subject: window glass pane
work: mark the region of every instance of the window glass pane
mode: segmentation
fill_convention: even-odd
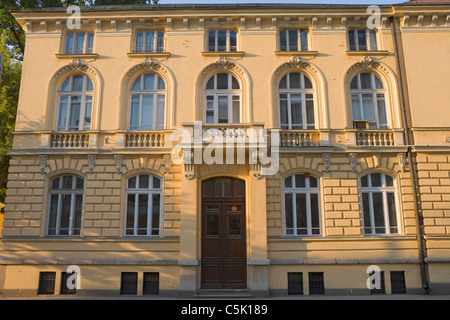
[[[221,197],[225,196],[226,197],[232,196],[232,180],[229,178],[223,178],[221,179],[216,179],[215,182],[215,196],[217,197]]]
[[[388,210],[389,221],[390,233],[398,233],[397,224],[396,208],[395,203],[395,194],[392,192],[388,192],[387,195],[387,200],[388,206],[387,210]]]
[[[304,76],[304,87],[307,89],[312,89],[312,84],[309,78],[305,75]]]
[[[92,103],[92,97],[86,96],[85,112],[84,119],[84,130],[89,130],[90,128],[91,121]]]
[[[244,196],[245,194],[245,182],[242,180],[235,180],[235,196]]]
[[[163,52],[164,50],[164,32],[162,31],[158,31],[157,34],[157,46],[156,51],[159,52]]]
[[[144,77],[144,90],[154,90],[155,88],[155,75],[152,73],[148,74],[145,74]]]
[[[75,208],[73,226],[72,235],[80,235],[81,225],[82,204],[82,200],[83,196],[80,194],[79,194],[75,196]]]
[[[139,128],[140,108],[140,96],[138,95],[132,95],[131,104],[130,124],[130,130],[138,130]]]
[[[387,125],[387,119],[385,103],[383,94],[379,95],[377,95],[378,116],[378,118],[380,127],[382,126],[386,127]]]
[[[218,41],[217,39],[218,44],[217,51],[226,51],[227,34],[227,30],[218,30],[217,35],[218,33]]]
[[[280,51],[286,51],[288,50],[287,45],[287,40],[286,35],[287,31],[286,30],[282,30],[281,32],[280,30]]]
[[[315,127],[314,105],[312,99],[308,99],[307,101],[306,99],[306,115],[307,125],[307,129],[314,129]],[[309,96],[308,94],[307,96]]]
[[[285,75],[281,80],[279,86],[280,89],[286,89],[287,87],[287,75]]]
[[[285,188],[291,188],[293,187],[292,182],[292,176],[289,176],[284,179],[284,184]]]
[[[208,110],[206,113],[206,123],[214,123],[214,111],[212,111]]]
[[[86,91],[93,91],[93,84],[91,80],[87,77],[85,77],[87,85],[86,83]]]
[[[349,50],[356,50],[355,37],[355,30],[349,30],[348,32],[349,46]]]
[[[237,49],[237,40],[236,31],[231,30],[230,33],[230,51],[236,51]]]
[[[359,95],[353,95],[351,96],[352,100],[352,112],[353,120],[362,120],[361,111],[361,109]]]
[[[301,50],[304,51],[308,51],[308,31],[306,30],[301,30]]]
[[[136,183],[137,177],[133,177],[129,179],[128,180],[128,188],[134,188],[132,189],[136,188]]]
[[[383,195],[381,192],[374,192],[372,193],[373,203],[373,208],[375,227],[375,233],[379,234],[380,233],[386,233],[385,226],[384,216]]]
[[[296,194],[296,207],[297,227],[297,234],[307,234],[307,223],[306,194]]]
[[[232,80],[232,89],[240,89],[239,82],[237,80],[234,76],[231,76]]]
[[[351,82],[350,88],[353,89],[358,89],[358,75],[354,77]]]
[[[374,187],[381,187],[382,185],[381,174],[379,173],[375,173],[371,174],[371,186]]]
[[[58,197],[60,197],[56,194],[52,194],[50,197],[50,204],[48,222],[48,235],[56,235],[56,225],[58,206]]]
[[[393,177],[389,176],[390,175],[385,175],[386,182],[386,186],[391,186],[395,185],[393,183]]]
[[[217,75],[217,89],[228,89],[228,73],[220,73],[218,74]]]
[[[309,181],[310,179],[310,187],[312,188],[316,188],[318,187],[318,183],[317,178],[313,177],[314,176],[310,176]]]
[[[301,129],[302,120],[301,99],[301,95],[291,94],[291,117],[292,129]]]
[[[363,216],[364,224],[364,230],[365,234],[372,234],[371,225],[370,214],[370,210],[369,193],[362,193]]]
[[[288,122],[288,114],[287,99],[287,95],[285,94],[281,94],[280,97],[280,118],[281,128],[288,128],[289,123]]]
[[[206,181],[204,181],[202,185],[202,191],[203,197],[211,197],[212,195],[212,181],[210,180]]]
[[[83,189],[84,184],[84,180],[81,178],[77,178],[76,183],[76,189]]]
[[[65,92],[71,91],[70,90],[70,77],[68,77],[62,84],[60,88],[60,91]]]
[[[62,207],[61,205],[60,226],[60,235],[69,235],[69,224],[70,220],[71,202],[71,195],[69,194],[62,194],[61,197]]]
[[[141,77],[143,76],[141,76],[137,78],[134,82],[132,86],[132,90],[136,91],[140,91],[141,89]]]
[[[62,176],[62,182],[61,189],[69,189],[69,190],[73,189],[73,179],[74,177],[70,175],[64,175],[66,176]]]
[[[212,76],[208,81],[206,87],[206,89],[211,90],[215,89],[214,88],[214,80],[215,76]]]
[[[144,33],[146,34],[145,43],[145,52],[154,52],[154,32],[152,31]]]
[[[372,89],[371,77],[372,75],[371,73],[363,72],[365,73],[360,73],[361,87],[361,89]]]
[[[357,30],[358,42],[358,49],[361,50],[367,50],[366,35],[366,31],[365,29],[363,30]]]
[[[88,40],[87,49],[86,53],[92,53],[93,51],[94,34],[92,33],[88,33]]]
[[[148,189],[149,187],[149,182],[150,178],[149,175],[139,175],[139,188],[142,189]]]
[[[377,49],[376,32],[375,30],[371,29],[368,30],[369,34],[370,46],[370,50],[376,51]]]
[[[306,186],[305,179],[305,175],[303,174],[296,174],[295,177],[295,188],[305,188]]]
[[[79,101],[81,100],[80,97],[74,97],[76,96],[72,97],[72,104],[70,118],[70,123],[69,125],[71,129],[79,129],[80,119],[80,109],[81,105]]]
[[[228,223],[228,235],[231,236],[237,236],[241,235],[241,218],[242,217],[238,216],[231,215],[227,217]]]
[[[165,95],[158,95],[157,98],[157,104],[156,121],[156,125],[155,129],[157,130],[161,130],[164,129],[164,123],[165,103]]]
[[[127,211],[126,230],[126,235],[133,235],[134,233],[134,217],[135,207],[136,195],[134,194],[128,194],[127,199]]]
[[[368,175],[366,175],[362,177],[361,180],[361,187],[368,187]]]
[[[285,214],[287,234],[292,234],[293,224],[293,205],[292,207],[293,199],[293,195],[289,193],[286,193],[285,196]],[[288,231],[290,228],[291,232],[289,233]]]
[[[311,221],[312,233],[315,234],[320,234],[320,228],[319,230],[320,225],[319,206],[319,199],[318,194],[312,193],[310,195],[310,201]]]
[[[382,89],[383,87],[382,83],[378,77],[376,76],[374,76],[375,82],[375,88],[378,89]]]
[[[152,177],[153,183],[153,189],[160,189],[161,187],[161,179],[155,176]]]
[[[144,51],[144,42],[143,44],[144,38],[144,33],[141,31],[136,33],[136,46],[135,50],[138,54],[139,53]]]
[[[72,32],[68,33],[67,32],[66,39],[65,48],[65,52],[66,54],[70,54],[73,53],[73,49],[74,33]]]
[[[74,77],[73,75],[72,86],[72,91],[83,91],[83,86],[84,76],[82,75],[75,75]]]
[[[298,51],[298,35],[297,30],[290,30],[288,31],[289,41],[289,46],[288,50],[291,51]]]
[[[218,123],[227,123],[229,122],[228,115],[228,96],[219,96],[218,99]]]
[[[216,38],[215,33],[217,33],[213,30],[214,31],[210,31],[208,35],[208,51],[216,51],[215,44],[215,40]]]
[[[142,111],[141,126],[140,130],[153,130],[154,112],[154,106],[153,95],[142,95]]]
[[[289,74],[290,78],[290,88],[292,89],[297,88],[295,89],[299,89],[301,88],[300,83],[300,73],[291,73]]]
[[[233,96],[232,99],[232,105],[233,119],[233,123],[240,123],[240,105],[239,96]]]
[[[58,178],[53,179],[51,184],[51,188],[52,190],[55,189],[59,189],[60,187],[60,183],[61,177],[56,177]]]
[[[59,115],[59,116],[57,128],[59,130],[66,130],[67,116],[68,101],[68,97],[66,96],[62,96],[61,98],[60,96]]]
[[[363,109],[364,115],[364,116],[363,120],[367,120],[371,121],[375,120],[374,110],[373,99],[373,95],[371,94],[362,94]]]
[[[147,230],[148,214],[148,194],[139,194],[138,197],[138,227],[138,235],[146,235],[148,234]]]
[[[157,76],[158,82],[158,89],[160,90],[164,90],[165,88],[165,83],[163,79],[161,77]]]
[[[75,48],[74,53],[83,53],[83,51],[85,36],[84,38],[85,34],[82,32],[75,34]]]

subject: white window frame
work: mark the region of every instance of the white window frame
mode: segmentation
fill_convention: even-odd
[[[92,54],[94,49],[94,47],[95,35],[93,31],[71,31],[66,33],[65,37],[64,48],[64,54]],[[75,46],[76,42],[77,34],[83,34],[84,39],[83,40],[83,49],[81,53],[79,52],[75,52]],[[68,50],[67,46],[69,33],[73,35],[72,44],[72,51],[70,52],[66,51]],[[89,38],[91,34],[92,36],[92,48],[89,47]]]
[[[316,97],[314,85],[310,78],[302,72],[298,71],[291,71],[282,76],[278,85],[278,106],[279,114],[280,128],[290,130],[299,130],[316,129],[318,126],[317,122]],[[293,128],[291,104],[292,104],[291,95],[301,95],[301,105],[302,119],[301,128]],[[306,94],[312,94],[313,107],[314,117],[314,128],[308,128],[307,120],[306,103],[307,100],[312,100],[306,98]],[[281,95],[286,93],[287,97],[286,101],[287,105],[288,119],[288,123],[286,124],[281,123]],[[300,73],[300,88],[290,88],[290,73]],[[312,88],[305,88],[305,82],[304,77],[308,78],[312,85]],[[280,88],[281,80],[286,76],[286,88]]]
[[[81,234],[84,206],[84,199],[85,179],[76,175],[70,174],[65,174],[53,178],[50,180],[50,184],[48,200],[47,218],[47,222],[46,235],[52,237],[63,237],[80,236]],[[68,213],[62,212],[62,195],[70,195],[71,199],[69,217],[69,226],[67,235],[61,235],[61,223],[62,215]],[[52,195],[58,195],[58,200],[56,218],[55,234],[49,234],[50,227],[50,223],[51,201]],[[82,196],[80,224],[80,233],[74,234],[74,227],[76,198],[77,194]],[[72,176],[72,189],[52,189],[52,183],[55,179],[59,179],[59,185],[61,185],[63,176]],[[77,179],[83,179],[83,188],[76,189]]]
[[[126,179],[125,200],[124,232],[124,237],[162,237],[162,226],[163,192],[162,194],[163,186],[163,178],[151,174],[137,174]],[[139,195],[148,195],[147,220],[146,234],[142,235],[139,235],[138,221],[139,207]],[[127,228],[128,206],[128,196],[132,194],[135,195],[134,212],[132,213],[134,217],[133,228]],[[160,196],[159,211],[159,224],[155,227],[152,225],[153,221],[153,195],[156,194]],[[138,188],[139,184],[139,178],[144,175],[149,175],[149,188]],[[160,180],[160,188],[153,188],[153,178],[155,177]],[[136,177],[136,188],[129,188],[129,180]],[[132,230],[134,234],[127,234],[127,230]],[[155,229],[158,234],[152,234]]]
[[[360,110],[359,111],[362,119],[353,119],[354,121],[360,120],[367,121],[371,124],[376,126],[369,129],[383,129],[385,130],[390,129],[390,124],[391,122],[389,109],[387,95],[387,91],[384,87],[383,83],[380,78],[375,75],[374,72],[367,71],[363,71],[356,74],[352,79],[350,83],[350,97],[352,112],[352,119],[353,117],[354,109],[353,100],[353,95],[358,95],[359,105]],[[363,120],[365,117],[363,101],[363,95],[372,95],[372,103],[375,120]],[[371,77],[371,89],[361,89],[361,77],[360,77],[362,73],[370,73]],[[379,109],[378,102],[380,101],[384,101],[386,121],[388,123],[382,124],[380,123],[379,114]],[[356,76],[358,89],[352,89],[351,84]],[[380,89],[376,88],[376,84],[375,77],[377,77],[383,88]],[[378,95],[383,95],[383,99],[378,98]]]
[[[349,51],[375,51],[379,50],[378,38],[377,33],[374,29],[362,28],[352,28],[348,30],[347,35],[348,47]],[[359,42],[358,33],[360,31],[365,31],[366,47],[368,48],[364,49],[361,49],[360,46]],[[354,31],[353,39],[355,46],[354,50],[351,48],[350,35],[350,31]],[[375,43],[372,42],[374,41]]]
[[[137,53],[151,53],[164,52],[165,50],[165,42],[166,42],[164,30],[137,30],[135,34],[134,45],[134,52]],[[146,42],[147,36],[151,33],[153,33],[153,50],[150,51],[146,46],[147,40]],[[138,51],[138,46],[137,48],[138,42],[138,35],[141,31],[143,34],[143,43],[142,50]],[[158,33],[163,33],[162,37],[158,37]],[[158,46],[159,43],[162,39],[162,46]]]
[[[207,80],[205,84],[204,97],[204,122],[217,124],[219,120],[219,97],[227,97],[228,101],[228,123],[234,123],[234,117],[233,102],[238,100],[239,104],[239,122],[236,123],[242,123],[242,102],[241,85],[236,77],[232,74],[228,72],[219,72],[214,74]],[[228,76],[228,89],[217,89],[217,75],[221,73],[226,73]],[[212,77],[214,77],[214,89],[206,89],[206,85]],[[232,89],[232,80],[233,76],[239,84],[239,89]],[[207,122],[208,116],[208,111],[211,111],[215,114],[213,115],[214,121],[212,122]],[[208,108],[208,101],[209,103],[208,97],[213,97],[212,102],[213,108]]]
[[[298,172],[284,177],[282,181],[283,189],[283,206],[284,228],[284,235],[287,237],[316,237],[322,235],[321,201],[320,190],[320,179],[316,176],[310,174],[306,172]],[[297,194],[306,194],[306,203],[307,233],[305,234],[298,233],[297,221],[296,198]],[[313,234],[311,204],[311,194],[316,194],[317,196],[318,220],[320,226],[316,227],[320,233]],[[292,194],[292,228],[287,228],[287,226],[286,194]],[[305,175],[305,188],[300,188],[294,187],[295,183],[295,175],[300,174]],[[310,178],[306,177],[306,175],[313,177],[317,180],[317,187],[310,187]],[[286,187],[285,180],[291,176],[292,181],[292,187]],[[288,229],[292,229],[292,233],[288,233]]]
[[[233,29],[212,29],[208,30],[207,35],[206,48],[208,52],[234,52],[238,51],[238,34],[237,30]],[[226,47],[225,51],[219,51],[218,38],[218,32],[221,31],[226,31]],[[214,46],[214,50],[210,50],[209,39],[210,32],[214,32],[214,42],[215,42]],[[235,32],[236,36],[236,44],[235,48],[231,47],[231,38],[230,34],[231,32]]]
[[[309,30],[304,28],[287,28],[279,31],[279,36],[278,47],[280,51],[308,51],[309,49]],[[289,38],[289,31],[297,31],[297,38],[296,42],[297,50],[292,50]],[[283,49],[283,45],[281,39],[281,34],[285,32],[286,39],[286,43],[285,45],[286,49]],[[302,40],[302,32],[306,32],[306,42],[305,44]]]
[[[61,91],[61,87],[67,79],[66,77],[61,83],[59,87],[58,94],[58,104],[55,128],[59,131],[83,131],[92,129],[93,98],[93,82],[87,75],[83,74],[73,74],[68,77],[69,79],[69,88],[71,89],[73,85],[73,77],[81,75],[83,76],[83,87],[82,91]],[[71,119],[71,112],[73,105],[73,100],[72,102],[74,96],[80,97],[80,114],[79,118],[80,120],[78,126],[76,127],[70,125]],[[60,127],[61,105],[61,97],[68,97],[67,102],[67,110],[65,123],[64,127]],[[86,109],[89,102],[91,107],[90,116],[91,121],[89,126],[85,126],[84,123],[86,115]],[[92,86],[92,91],[87,90],[88,85],[88,81],[90,81]]]
[[[401,234],[399,211],[399,207],[397,187],[397,181],[396,177],[382,172],[373,172],[362,176],[359,180],[360,186],[361,206],[363,234],[369,236],[386,235],[390,235],[392,234],[397,235]],[[373,193],[381,193],[383,201],[383,214],[385,233],[376,233],[375,216],[373,200]],[[389,218],[387,194],[392,192],[394,195],[396,224],[397,232],[391,234],[391,228]],[[366,227],[364,215],[363,193],[368,193],[369,205],[370,226]],[[381,187],[373,187],[371,181],[372,177],[370,176],[375,173],[380,174],[381,176]],[[362,187],[362,179],[367,176],[368,178],[368,187]],[[387,186],[386,179],[387,175],[392,178],[393,186]],[[370,228],[372,232],[366,233],[365,228]]]
[[[155,89],[151,90],[144,90],[144,76],[150,73],[144,73],[135,78],[131,84],[129,94],[128,129],[134,131],[142,131],[163,130],[165,126],[166,108],[166,84],[163,78],[157,73],[153,73],[155,77]],[[144,96],[153,96],[153,120],[151,129],[142,129],[142,122],[143,100]],[[131,123],[132,119],[132,110],[133,96],[137,96],[135,95],[139,96],[139,111],[138,128],[133,128]],[[163,120],[161,128],[157,128],[158,110],[159,97],[163,97],[164,105],[162,109],[163,115]],[[133,90],[133,87],[136,81],[141,81],[141,90]],[[162,89],[159,88],[159,78],[164,84],[164,88]]]

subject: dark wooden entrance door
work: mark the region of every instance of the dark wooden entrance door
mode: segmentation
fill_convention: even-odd
[[[215,178],[204,181],[202,185],[202,249],[201,272],[201,285],[203,289],[239,289],[247,287],[246,252],[245,187],[245,182],[241,180],[230,178]]]

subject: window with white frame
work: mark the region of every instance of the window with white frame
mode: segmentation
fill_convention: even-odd
[[[164,52],[164,35],[165,37],[164,31],[158,30],[150,30],[146,31],[140,31],[136,32],[135,43],[135,53],[149,53]]]
[[[208,33],[208,52],[232,52],[237,51],[237,31],[229,29],[217,29],[215,30],[210,30]]]
[[[58,111],[56,128],[61,131],[70,130],[87,130],[91,129],[92,100],[93,98],[93,83],[87,75],[81,74],[73,74],[63,81],[59,89],[58,96]]]
[[[205,111],[204,115],[206,123],[241,123],[241,94],[240,85],[237,79],[232,74],[223,72],[221,73],[217,73],[211,76],[207,82],[205,89]]]
[[[351,29],[348,31],[349,51],[373,51],[377,50],[377,46],[376,31],[373,29]]]
[[[146,73],[139,76],[132,84],[130,94],[130,111],[129,130],[159,130],[164,129],[165,109],[165,103],[166,95],[165,91],[166,87],[163,79],[158,75],[154,73]]]
[[[78,31],[76,32],[67,32],[65,39],[64,54],[89,54],[93,53],[94,33],[86,31]]]
[[[126,201],[125,224],[125,236],[160,236],[161,223],[162,189],[162,182],[159,177],[149,174],[141,174],[132,177],[127,180],[126,189]]]
[[[315,113],[314,100],[315,92],[311,81],[303,72],[290,72],[281,79],[278,89],[279,98],[280,120],[281,129],[315,129]]]
[[[308,51],[308,29],[284,29],[279,32],[279,51]]]
[[[389,175],[382,173],[371,173],[360,178],[360,186],[362,202],[364,233],[365,235],[388,234],[398,234],[399,230],[397,212],[397,202],[396,179]]]
[[[51,180],[50,185],[48,208],[47,235],[50,236],[80,236],[83,202],[84,180],[78,176],[72,175],[62,175]]]
[[[372,72],[359,72],[352,80],[350,86],[352,109],[353,120],[363,121],[367,121],[369,129],[389,129],[388,121],[388,117],[385,98],[386,92],[380,79]]]
[[[284,204],[285,224],[285,234],[288,236],[312,236],[321,234],[320,207],[319,197],[320,199],[319,179],[308,173],[298,173],[284,178],[283,185]]]

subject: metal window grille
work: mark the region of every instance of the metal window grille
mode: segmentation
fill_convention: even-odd
[[[391,271],[390,275],[391,279],[391,293],[394,294],[402,294],[406,293],[406,288],[404,271]]]
[[[70,289],[68,288],[67,283],[68,278],[72,275],[74,274],[72,273],[62,272],[61,274],[60,293],[61,294],[76,294],[76,288]]]
[[[147,272],[145,274],[144,272],[143,287],[143,295],[158,295],[159,293],[159,273]]]
[[[381,271],[379,277],[380,275],[380,288],[372,288],[370,292],[372,293],[370,294],[384,294],[386,293],[385,288],[385,282],[384,271]]]
[[[38,294],[54,294],[55,284],[56,272],[40,272],[39,277],[39,279]]]
[[[300,272],[292,272],[288,273],[288,295],[303,295],[303,274]]]
[[[324,273],[322,272],[311,272],[308,274],[309,278],[309,294],[312,295],[318,294],[317,295],[323,294],[325,293],[324,284]]]
[[[120,294],[123,295],[136,295],[137,293],[137,282],[138,276],[137,272],[122,272],[121,277],[121,285]]]

